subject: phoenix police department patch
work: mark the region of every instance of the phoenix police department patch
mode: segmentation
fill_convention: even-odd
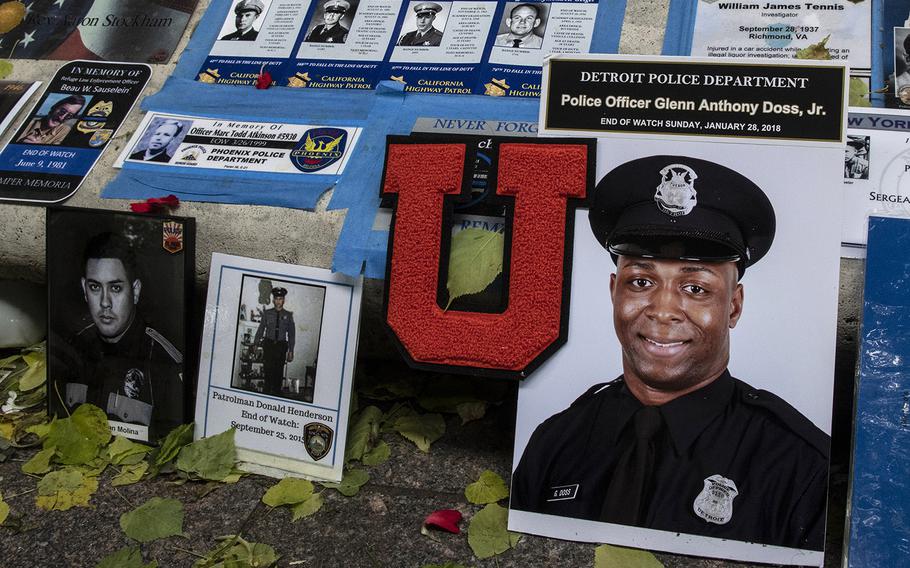
[[[710,523],[719,524],[726,524],[732,518],[733,510],[733,500],[739,494],[735,482],[716,474],[705,479],[703,489],[696,498],[693,505],[693,509],[696,515]]]
[[[326,456],[330,448],[333,434],[333,430],[321,423],[313,422],[305,425],[304,430],[304,444],[307,452],[316,462]]]
[[[290,158],[295,167],[304,172],[314,172],[325,168],[341,159],[344,154],[347,140],[347,132],[342,129],[325,127],[307,130],[301,141],[291,152]]]

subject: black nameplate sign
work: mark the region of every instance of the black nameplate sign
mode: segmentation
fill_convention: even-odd
[[[815,61],[801,61],[766,63],[728,63],[686,58],[653,60],[616,56],[604,57],[553,57],[545,65],[540,122],[542,134],[563,134],[634,133],[715,136],[833,142],[843,142],[847,70],[843,67]]]

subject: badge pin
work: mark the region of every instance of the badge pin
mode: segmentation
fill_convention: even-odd
[[[657,186],[654,199],[660,210],[668,215],[676,217],[689,214],[697,204],[697,193],[694,187],[694,181],[699,176],[689,167],[682,164],[672,164],[660,169],[661,183]]]
[[[730,521],[733,514],[733,501],[738,494],[735,482],[720,475],[716,474],[705,479],[703,488],[693,503],[693,509],[696,515],[708,522],[721,525]]]
[[[306,451],[315,461],[318,461],[327,455],[331,447],[331,443],[333,435],[333,430],[322,423],[313,422],[304,425],[304,443]]]

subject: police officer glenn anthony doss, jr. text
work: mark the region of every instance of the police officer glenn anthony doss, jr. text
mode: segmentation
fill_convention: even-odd
[[[734,378],[728,370],[730,335],[745,308],[741,277],[771,249],[776,219],[771,203],[759,187],[739,173],[710,161],[680,156],[653,156],[630,161],[614,169],[598,183],[589,215],[592,231],[617,264],[609,283],[615,332],[621,346],[623,375],[611,382],[592,386],[568,408],[544,421],[534,432],[513,475],[511,508],[518,510],[757,543],[816,550],[823,549],[829,437],[781,398]]]

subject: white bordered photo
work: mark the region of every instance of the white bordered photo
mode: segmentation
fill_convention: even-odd
[[[211,436],[235,427],[238,458],[247,470],[280,477],[292,473],[333,481],[341,480],[358,333],[362,281],[320,269],[214,253],[212,258],[196,402],[196,439]]]

